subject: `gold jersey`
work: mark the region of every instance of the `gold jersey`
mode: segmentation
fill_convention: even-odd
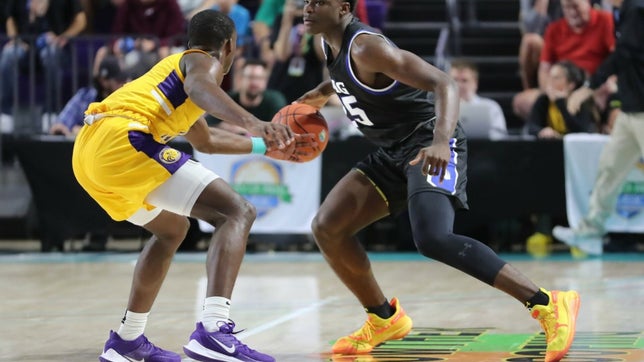
[[[164,58],[148,72],[117,90],[101,102],[91,104],[86,112],[86,125],[82,128],[75,141],[72,163],[75,176],[81,185],[107,212],[115,220],[125,220],[142,207],[153,208],[145,203],[146,196],[165,181],[191,157],[166,145],[174,137],[185,134],[204,112],[188,98],[183,86],[184,76],[179,65],[182,55],[202,50],[189,50]]]

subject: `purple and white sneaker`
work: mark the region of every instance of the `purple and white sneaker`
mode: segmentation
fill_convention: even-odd
[[[103,353],[99,357],[99,361],[104,362],[181,362],[181,357],[179,354],[161,349],[153,344],[143,335],[131,341],[124,341],[115,331],[110,331],[110,336],[105,345]]]
[[[194,360],[204,362],[275,362],[275,358],[251,349],[236,338],[233,331],[235,326],[234,322],[230,321],[227,323],[222,323],[219,327],[219,331],[209,332],[204,328],[202,322],[196,323],[196,329],[192,334],[188,344],[183,347],[185,354]]]

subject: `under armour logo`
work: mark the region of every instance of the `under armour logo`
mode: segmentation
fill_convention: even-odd
[[[467,253],[468,249],[472,248],[472,244],[468,243],[465,243],[464,245],[464,249],[460,252],[458,254],[459,256],[464,257],[468,254]]]

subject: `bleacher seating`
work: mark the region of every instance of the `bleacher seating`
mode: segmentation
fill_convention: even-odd
[[[493,0],[479,1],[469,0],[439,1],[417,0],[395,0],[391,6],[385,26],[384,33],[400,47],[415,53],[435,65],[436,47],[441,29],[453,27],[453,19],[449,18],[450,11],[458,15],[458,29],[452,29],[447,57],[460,57],[468,59],[478,64],[480,71],[479,91],[481,95],[497,100],[503,109],[509,129],[519,129],[523,124],[513,113],[511,107],[511,99],[521,88],[518,72],[518,51],[520,40],[520,32],[517,20],[520,8],[520,2],[515,0]]]

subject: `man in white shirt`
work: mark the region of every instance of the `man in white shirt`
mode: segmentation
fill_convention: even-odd
[[[477,95],[479,75],[478,69],[476,65],[465,60],[453,60],[451,63],[450,74],[457,83],[459,88],[461,120],[466,133],[471,138],[480,138],[482,135],[474,134],[473,130],[480,129],[479,125],[469,124],[475,122],[487,122],[487,131],[485,133],[489,139],[496,140],[501,139],[507,136],[507,128],[505,118],[502,110],[499,104],[494,100]]]

